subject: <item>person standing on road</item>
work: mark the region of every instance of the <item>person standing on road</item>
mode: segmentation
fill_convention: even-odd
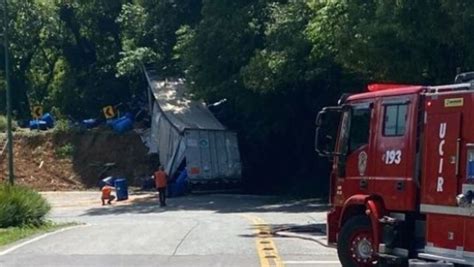
[[[168,175],[167,174],[164,170],[163,166],[159,166],[159,170],[154,173],[155,185],[159,195],[160,206],[162,207],[166,206],[166,191]]]

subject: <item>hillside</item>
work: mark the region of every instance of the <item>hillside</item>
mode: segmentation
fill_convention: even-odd
[[[100,178],[111,175],[125,177],[131,185],[140,185],[142,177],[149,176],[158,163],[157,158],[147,155],[147,149],[141,141],[139,136],[132,132],[120,136],[108,130],[95,130],[81,133],[77,132],[67,133],[41,132],[33,132],[15,133],[14,138],[14,159],[16,183],[44,191],[69,190],[75,190],[91,188],[95,188]],[[7,160],[4,152],[1,158],[0,172],[2,175],[1,180],[8,179],[7,170]]]

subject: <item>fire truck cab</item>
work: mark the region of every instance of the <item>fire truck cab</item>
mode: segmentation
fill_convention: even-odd
[[[439,86],[424,86],[385,84],[369,85],[368,92],[342,97],[337,106],[323,108],[317,116],[316,151],[322,156],[330,157],[332,164],[330,179],[330,198],[331,208],[327,215],[327,237],[330,244],[337,245],[338,255],[343,266],[408,265],[409,259],[417,258],[426,261],[441,261],[451,264],[474,265],[474,212],[474,84],[466,80],[471,74],[456,77],[458,83]],[[332,133],[331,128],[338,130]]]

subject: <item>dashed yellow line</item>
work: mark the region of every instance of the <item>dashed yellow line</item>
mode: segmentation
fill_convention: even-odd
[[[250,215],[241,215],[253,223],[254,228],[255,226],[256,241],[256,245],[257,251],[259,258],[261,267],[284,267],[283,261],[279,255],[275,244],[271,237],[271,227],[262,219],[258,217]]]

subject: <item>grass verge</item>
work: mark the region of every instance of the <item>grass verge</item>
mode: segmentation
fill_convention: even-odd
[[[18,227],[0,228],[0,247],[1,247],[14,242],[34,235],[39,234],[50,232],[66,227],[76,225],[76,223],[57,223],[47,222],[39,226],[24,226]]]

